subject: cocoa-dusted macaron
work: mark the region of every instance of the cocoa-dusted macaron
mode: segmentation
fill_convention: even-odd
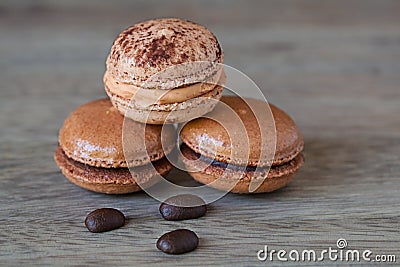
[[[68,116],[59,132],[59,143],[54,156],[57,164],[63,173],[72,183],[89,190],[102,193],[113,194],[121,194],[139,191],[142,187],[150,186],[157,181],[158,174],[165,175],[172,169],[172,165],[165,157],[175,146],[176,133],[171,125],[165,125],[163,131],[161,126],[155,125],[147,125],[124,118],[112,105],[108,99],[100,99],[80,106]],[[124,156],[124,151],[128,156],[128,162]]]
[[[157,124],[183,122],[200,116],[212,110],[218,101],[212,101],[220,99],[225,81],[225,74],[222,67],[223,53],[215,36],[203,26],[189,21],[173,18],[165,18],[146,21],[133,25],[122,32],[116,37],[106,62],[106,71],[103,78],[106,92],[114,105],[122,114],[136,121],[152,124]]]
[[[282,110],[271,104],[269,106],[272,113],[273,120],[271,125],[275,125],[275,131],[271,130],[266,123],[258,123],[259,116],[253,114],[266,114],[267,103],[260,100],[245,98],[245,101],[240,97],[225,96],[220,100],[234,111],[229,113],[227,109],[219,109],[220,103],[210,115],[214,114],[221,119],[219,123],[210,118],[198,118],[187,123],[181,130],[180,135],[183,142],[181,147],[182,159],[192,177],[199,182],[221,190],[230,191],[234,193],[254,193],[271,192],[287,185],[293,178],[296,171],[300,168],[304,161],[301,153],[304,143],[301,135],[293,120]],[[236,126],[235,115],[243,124],[244,130]],[[258,187],[250,189],[250,183],[255,181]],[[275,155],[267,151],[273,151],[275,144],[272,140],[276,140]],[[245,143],[249,146],[244,148],[240,143]],[[261,116],[265,121],[269,116]],[[239,140],[234,146],[234,140]],[[247,153],[242,153],[245,149]],[[244,142],[241,140],[249,140]]]

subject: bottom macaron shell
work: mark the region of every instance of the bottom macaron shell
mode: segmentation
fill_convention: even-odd
[[[189,174],[197,181],[210,187],[224,191],[229,191],[233,193],[239,193],[243,194],[272,192],[285,186],[290,183],[293,179],[297,170],[301,167],[304,161],[303,155],[301,153],[291,161],[285,164],[271,167],[270,169],[261,168],[255,171],[246,169],[246,171],[239,167],[235,169],[235,165],[227,168],[213,164],[205,158],[200,158],[200,155],[195,152],[185,145],[181,145],[182,160],[188,170],[199,170],[198,172],[189,171]],[[249,189],[250,184],[253,179],[262,179],[262,183],[251,193]]]
[[[140,191],[143,187],[147,188],[153,185],[159,181],[159,177],[157,174],[163,176],[167,175],[172,168],[172,166],[166,158],[164,158],[147,165],[130,169],[134,171],[132,174],[128,168],[111,168],[93,167],[73,160],[67,157],[60,146],[58,146],[54,155],[54,159],[64,175],[68,180],[77,185],[88,190],[100,193],[111,194],[125,194]],[[138,185],[137,180],[140,181],[140,186]]]
[[[202,172],[188,172],[196,181],[216,189],[223,191],[228,191],[232,193],[242,194],[259,193],[265,193],[274,191],[284,187],[290,183],[294,179],[295,173],[276,178],[269,178],[265,179],[263,183],[253,192],[249,192],[250,181],[245,181],[241,180],[237,182],[235,186],[232,189],[232,181],[228,179],[224,179],[217,176],[213,176]]]
[[[203,115],[213,110],[219,100],[222,96],[223,86],[216,86],[216,89],[213,90],[195,98],[193,98],[183,102],[171,104],[164,104],[152,106],[150,110],[142,109],[130,102],[130,99],[126,99],[114,94],[106,88],[106,92],[112,103],[119,111],[123,115],[135,121],[150,124],[178,123],[185,122]]]

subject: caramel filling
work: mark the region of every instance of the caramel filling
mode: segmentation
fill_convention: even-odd
[[[154,89],[144,89],[131,84],[127,84],[114,79],[111,74],[106,71],[103,78],[104,83],[106,87],[110,92],[126,99],[134,98],[135,103],[144,106],[149,106],[155,104],[169,104],[186,101],[186,100],[194,98],[213,90],[217,86],[223,86],[226,80],[225,74],[223,70],[217,71],[216,74],[209,78],[205,81],[196,83],[181,87],[175,88],[170,90]]]

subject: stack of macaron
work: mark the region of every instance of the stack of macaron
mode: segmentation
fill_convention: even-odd
[[[106,70],[103,77],[104,87],[109,99],[101,99],[87,103],[79,107],[68,116],[59,132],[59,143],[55,153],[55,160],[62,172],[70,181],[79,186],[92,191],[110,194],[121,194],[134,192],[157,183],[158,179],[166,175],[173,167],[166,157],[173,151],[176,145],[178,133],[173,124],[178,123],[186,123],[181,130],[180,136],[184,144],[181,146],[182,160],[187,167],[191,176],[199,182],[218,189],[238,193],[250,193],[269,192],[285,186],[291,181],[296,171],[303,163],[302,151],[303,147],[303,140],[294,123],[288,115],[273,105],[268,106],[272,111],[276,126],[276,152],[273,159],[261,156],[260,151],[271,147],[263,147],[260,132],[265,132],[267,137],[275,133],[261,127],[254,127],[258,122],[250,115],[252,111],[246,105],[239,97],[222,97],[226,77],[223,67],[223,53],[215,36],[206,28],[198,24],[180,19],[167,18],[146,21],[133,25],[122,32],[116,37],[106,61]],[[219,112],[218,106],[222,103],[229,105],[242,121],[249,141],[248,147],[233,147],[229,138],[241,138],[243,132],[233,131],[227,133],[224,127],[202,116]],[[217,146],[208,147],[198,143],[206,135],[211,140],[218,140]],[[249,182],[253,179],[262,180],[256,190],[249,189]],[[237,155],[242,149],[250,151],[247,161]],[[247,99],[248,103],[256,101],[260,105],[260,100]],[[230,114],[219,114],[229,120]],[[238,182],[232,186],[232,179]],[[269,105],[263,101],[261,105]]]
[[[182,122],[198,117],[212,110],[221,97],[225,75],[221,66],[223,55],[221,48],[215,36],[204,27],[192,22],[172,18],[146,21],[130,27],[116,37],[106,61],[106,71],[104,75],[104,87],[109,98],[90,102],[79,107],[66,119],[59,133],[59,144],[55,153],[55,160],[64,175],[73,183],[83,188],[97,192],[111,194],[122,194],[138,191],[157,182],[159,175],[165,176],[172,168],[172,164],[164,157],[174,149],[176,142],[176,130],[171,123]],[[123,130],[129,127],[129,131]]]

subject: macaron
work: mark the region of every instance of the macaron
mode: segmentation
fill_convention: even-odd
[[[136,121],[151,124],[177,123],[186,121],[200,116],[212,110],[222,95],[223,86],[226,78],[221,63],[223,63],[223,53],[217,38],[205,27],[189,21],[173,18],[164,18],[141,22],[130,27],[120,33],[114,41],[106,61],[106,69],[103,79],[106,93],[110,98],[113,105],[124,115]]]
[[[101,99],[84,104],[71,113],[64,122],[59,133],[59,144],[54,155],[55,160],[64,175],[73,183],[83,188],[100,193],[113,194],[123,194],[138,191],[145,187],[153,185],[161,175],[165,177],[172,168],[171,163],[164,157],[174,149],[176,137],[175,128],[171,125],[162,126],[156,125],[147,125],[124,118],[111,103],[108,99]]]
[[[304,145],[303,139],[296,125],[289,115],[277,107],[260,100],[230,96],[223,96],[214,111],[210,113],[208,118],[197,118],[184,125],[180,132],[180,136],[183,143],[181,146],[182,160],[191,176],[199,182],[214,188],[235,193],[257,193],[270,192],[283,187],[290,183],[294,177],[297,170],[302,166],[304,159],[302,152]],[[226,105],[229,109],[220,109],[218,105]],[[257,185],[255,189],[249,185],[253,182]],[[265,115],[269,109],[272,116]],[[260,116],[256,114],[262,114],[263,121],[259,120]],[[243,125],[244,129],[238,127],[239,124]],[[212,118],[220,118],[218,122]],[[239,122],[235,121],[235,116]]]

